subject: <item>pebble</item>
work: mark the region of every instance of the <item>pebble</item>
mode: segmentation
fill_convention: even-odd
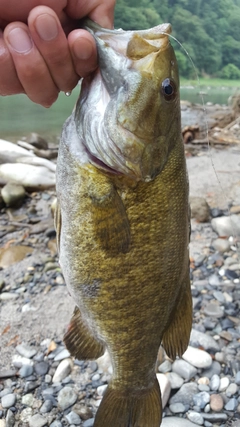
[[[239,370],[236,374],[235,379],[235,383],[238,385],[240,385],[240,372]]]
[[[158,370],[159,372],[164,373],[170,372],[172,369],[172,364],[169,360],[165,360],[160,366],[159,364]]]
[[[180,359],[176,359],[172,366],[172,371],[179,375],[181,377],[187,380],[189,380],[194,377],[197,373],[197,369],[189,363],[184,360]]]
[[[238,388],[237,384],[233,383],[232,383],[227,387],[226,391],[226,395],[227,397],[231,397],[232,396],[238,392]]]
[[[184,380],[181,376],[174,372],[170,372],[166,374],[171,384],[171,388],[174,389],[180,389],[184,382]]]
[[[198,393],[193,396],[193,400],[194,404],[200,408],[200,409],[204,409],[204,408],[210,401],[210,394],[208,392],[204,391],[199,393]]]
[[[169,399],[170,404],[177,403],[181,403],[184,405],[191,405],[193,402],[193,397],[196,393],[197,395],[198,389],[197,384],[193,382],[188,383],[184,384],[183,384],[179,391]]]
[[[204,350],[209,351],[214,351],[212,352],[220,351],[220,348],[217,342],[209,335],[201,332],[194,329],[192,329],[190,337],[190,344],[194,347],[202,347]]]
[[[46,375],[49,369],[49,363],[48,363],[44,361],[37,363],[34,365],[34,369],[37,375],[42,376],[42,375]]]
[[[62,389],[61,389],[58,395],[58,403],[62,410],[64,410],[68,408],[73,405],[76,401],[77,399],[77,395],[71,387],[67,386],[66,386]]]
[[[6,427],[14,427],[15,423],[15,417],[13,412],[9,409],[7,412],[6,421]]]
[[[210,383],[210,387],[212,391],[217,391],[219,389],[220,383],[220,379],[219,375],[215,374],[214,374],[211,379]]]
[[[82,426],[83,427],[93,427],[94,423],[94,418],[90,418],[92,419],[89,419],[85,421],[84,422]]]
[[[169,398],[171,391],[171,384],[166,375],[162,374],[157,374],[157,377],[159,384],[161,392],[162,404],[163,409],[164,409],[169,399]]]
[[[214,241],[213,242],[212,244],[215,250],[222,253],[229,251],[231,246],[230,241],[226,239],[219,238]]]
[[[230,382],[228,377],[224,377],[220,379],[219,391],[221,392],[226,390],[228,387]]]
[[[42,416],[38,414],[36,414],[32,416],[29,421],[29,427],[43,427],[48,424],[48,420]]]
[[[63,349],[62,351],[55,356],[54,361],[60,361],[62,360],[70,357],[70,354],[68,350],[67,349]]]
[[[189,346],[188,347],[186,351],[183,355],[182,358],[186,361],[192,365],[197,368],[206,368],[210,367],[212,363],[212,359],[210,355],[205,351]]]
[[[22,366],[19,371],[19,375],[22,379],[23,378],[27,377],[33,374],[33,365],[30,365],[26,364]]]
[[[171,412],[175,414],[179,413],[183,413],[186,412],[186,406],[181,403],[173,403],[175,404],[170,404],[169,408]]]
[[[239,236],[240,234],[240,216],[236,214],[232,214],[230,218],[230,216],[224,216],[212,219],[211,223],[213,230],[217,232],[219,236],[225,237],[226,235],[227,237],[234,236]]]
[[[198,425],[202,425],[204,424],[204,420],[201,414],[197,412],[193,411],[189,411],[187,414],[188,419],[194,423]]]
[[[210,407],[212,411],[219,412],[223,409],[224,403],[222,398],[220,394],[212,394],[210,397]]]
[[[30,393],[28,394],[23,395],[21,400],[23,405],[25,405],[31,407],[33,406],[34,398],[33,394]]]
[[[162,419],[161,427],[196,427],[196,424],[191,422],[191,421],[184,419],[186,418],[170,417],[166,417]]]
[[[1,403],[3,408],[7,409],[13,406],[14,406],[14,405],[16,401],[16,395],[12,393],[11,394],[7,394],[2,397],[1,399]]]
[[[47,399],[47,401],[46,399],[40,409],[40,412],[44,414],[44,413],[48,413],[52,410],[53,406],[53,404],[51,400]]]
[[[226,403],[225,408],[228,411],[235,411],[238,405],[238,400],[236,398],[232,398]]]
[[[56,420],[54,422],[50,424],[50,427],[63,427],[62,423],[60,421]]]
[[[214,374],[219,375],[220,375],[221,371],[221,366],[219,362],[215,361],[214,360],[210,368],[208,368],[202,371],[202,375],[205,376],[207,376],[210,380]]]
[[[65,416],[65,417],[69,423],[69,424],[80,425],[81,423],[81,419],[78,414],[73,411],[70,412],[70,413]]]
[[[214,303],[209,303],[205,306],[204,311],[204,312],[207,316],[212,317],[220,318],[224,316],[224,311],[218,304]]]
[[[58,366],[52,380],[54,382],[52,383],[60,382],[70,374],[72,369],[72,360],[69,358],[65,358],[67,359],[62,360]]]
[[[22,344],[17,345],[16,349],[19,354],[24,357],[28,359],[32,359],[31,358],[36,355],[37,351],[37,350],[30,346],[24,343],[20,343]]]

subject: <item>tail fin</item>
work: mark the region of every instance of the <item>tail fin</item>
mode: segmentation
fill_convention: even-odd
[[[108,387],[104,395],[100,406],[97,412],[95,420],[94,427],[159,427],[161,422],[162,414],[160,388],[157,379],[156,379],[152,388],[140,390],[132,394],[123,393],[118,390],[111,387],[111,385]]]

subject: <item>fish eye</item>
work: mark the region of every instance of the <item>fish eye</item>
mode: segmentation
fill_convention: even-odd
[[[166,101],[171,101],[175,99],[177,94],[177,90],[175,82],[171,79],[170,78],[166,78],[162,83],[162,87],[161,87],[163,95]]]

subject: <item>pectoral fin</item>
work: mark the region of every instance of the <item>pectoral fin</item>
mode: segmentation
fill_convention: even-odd
[[[92,213],[94,220],[96,238],[100,243],[103,249],[111,253],[113,256],[119,253],[124,253],[128,252],[130,244],[130,226],[124,205],[115,187],[106,176],[96,173],[91,175],[91,178],[89,182],[89,193],[92,203]]]
[[[164,334],[163,339],[163,346],[166,352],[170,358],[174,360],[178,354],[179,358],[186,350],[188,346],[190,334],[192,326],[192,300],[190,284],[189,278],[187,278],[187,284],[185,290],[180,297],[178,302],[174,309],[174,312],[172,313],[171,322],[168,327]]]
[[[103,355],[105,349],[104,345],[95,338],[91,333],[88,327],[85,323],[83,319],[80,311],[78,307],[75,308],[68,330],[64,336],[64,340],[65,344],[71,355],[75,357],[80,360],[85,360],[96,359]]]

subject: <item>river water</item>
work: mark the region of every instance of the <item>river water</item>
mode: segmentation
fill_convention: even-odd
[[[76,88],[69,98],[62,92],[57,101],[51,108],[47,109],[33,103],[24,95],[17,95],[5,97],[0,97],[0,138],[15,141],[24,137],[31,132],[36,132],[45,137],[51,142],[57,142],[60,135],[62,126],[67,117],[70,115],[78,96],[79,88]],[[227,104],[229,97],[237,90],[233,88],[210,88],[204,87],[194,88],[190,87],[181,88],[181,99],[196,103],[202,104],[203,98],[205,103],[209,102],[223,104]]]

